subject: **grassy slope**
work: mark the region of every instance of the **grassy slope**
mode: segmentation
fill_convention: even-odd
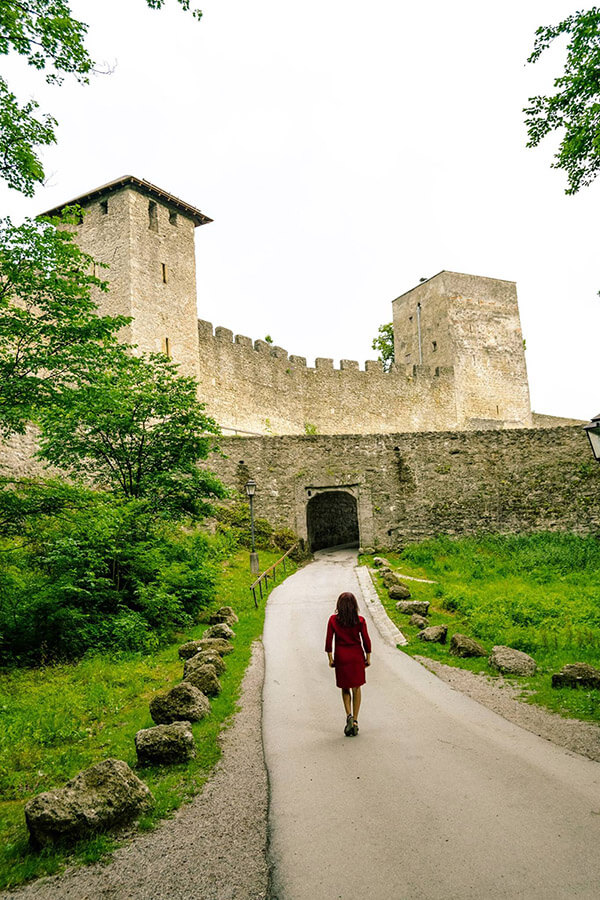
[[[430,623],[448,625],[448,645],[432,644],[418,640],[418,627],[408,625],[409,617],[399,613],[377,576],[376,587],[389,615],[410,642],[405,652],[438,660],[446,664],[495,675],[485,659],[462,660],[449,655],[448,646],[453,633],[460,632],[475,638],[489,651],[497,643],[514,647],[532,655],[540,668],[534,677],[514,679],[524,689],[524,699],[565,715],[600,723],[600,690],[551,688],[551,675],[566,663],[585,662],[600,668],[600,543],[593,538],[551,533],[526,536],[491,536],[458,540],[442,538],[412,546],[399,554],[384,554],[399,573],[436,580],[437,584],[422,584],[407,580],[413,599],[430,601]],[[372,557],[363,557],[365,563],[372,564]]]
[[[2,723],[0,730],[0,890],[28,879],[60,870],[66,862],[91,862],[103,857],[115,844],[107,834],[83,842],[70,854],[63,850],[30,851],[22,810],[28,797],[59,786],[82,769],[112,755],[135,767],[134,733],[153,724],[147,706],[154,692],[166,690],[181,680],[183,666],[176,651],[182,640],[199,637],[207,625],[203,623],[180,636],[177,641],[151,656],[133,655],[115,658],[100,654],[73,665],[11,671],[0,676],[0,707]],[[212,701],[212,713],[193,727],[197,748],[197,758],[186,765],[146,768],[139,773],[156,797],[155,811],[140,822],[140,827],[147,830],[199,791],[220,756],[217,736],[236,709],[242,678],[249,661],[251,645],[263,633],[264,603],[256,610],[248,587],[254,577],[248,573],[248,551],[241,551],[223,564],[223,575],[218,588],[218,599],[205,614],[223,605],[232,605],[241,620],[236,626],[235,652],[226,657],[227,670],[221,678],[223,692]],[[260,551],[261,565],[265,568],[281,555]],[[296,566],[290,562],[288,573]]]

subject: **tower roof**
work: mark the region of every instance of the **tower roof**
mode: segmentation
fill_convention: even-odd
[[[41,214],[41,215],[52,216],[59,215],[64,207],[75,204],[82,204],[96,199],[126,187],[130,186],[149,196],[173,207],[193,221],[196,227],[213,221],[199,210],[171,194],[154,185],[149,182],[131,175],[126,175],[61,204]]]

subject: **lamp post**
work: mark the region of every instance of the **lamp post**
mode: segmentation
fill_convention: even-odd
[[[583,427],[587,434],[591,447],[594,456],[597,461],[600,461],[600,414],[592,418],[591,422]]]
[[[251,572],[255,574],[260,572],[258,555],[255,551],[255,538],[254,519],[253,500],[257,485],[253,478],[247,481],[245,487],[246,493],[249,499],[251,523],[251,543],[250,566]]]

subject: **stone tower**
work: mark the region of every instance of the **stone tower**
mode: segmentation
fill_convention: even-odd
[[[454,366],[457,429],[531,427],[532,423],[524,349],[517,300],[516,286],[513,282],[443,271],[393,300],[393,321],[396,364],[400,366]]]
[[[132,176],[124,176],[74,199],[69,204],[78,204],[84,211],[83,221],[78,227],[77,240],[82,249],[110,268],[97,270],[98,276],[109,281],[109,293],[98,292],[96,299],[102,314],[133,316],[132,324],[123,331],[123,339],[138,346],[140,350],[164,352],[180,365],[181,374],[198,376],[198,342],[194,240],[195,227],[212,221],[200,211],[148,182]],[[46,212],[56,216],[67,203]]]

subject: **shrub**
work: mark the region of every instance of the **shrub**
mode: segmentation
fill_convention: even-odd
[[[208,536],[184,530],[182,526],[153,516],[144,501],[120,499],[111,494],[74,487],[71,507],[62,507],[60,514],[32,516],[27,521],[21,538],[6,537],[0,547],[0,568],[0,664],[14,663],[29,664],[78,658],[91,649],[152,650],[175,628],[193,623],[215,596],[216,563],[221,553]]]
[[[217,533],[222,534],[228,532],[237,542],[238,546],[250,548],[252,543],[251,534],[251,521],[249,505],[243,502],[237,502],[231,505],[217,507],[214,513],[218,521]],[[257,549],[269,549],[272,545],[273,528],[267,519],[254,516],[255,545]]]

